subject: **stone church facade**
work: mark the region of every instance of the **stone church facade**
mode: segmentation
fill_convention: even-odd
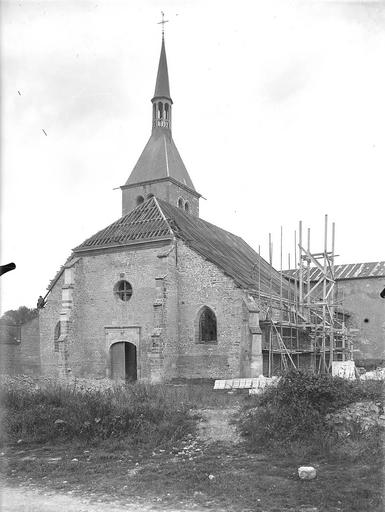
[[[263,373],[262,333],[259,322],[259,304],[255,292],[258,266],[258,290],[279,289],[280,275],[240,238],[199,218],[199,194],[195,189],[174,142],[171,129],[173,104],[170,93],[165,45],[163,37],[154,97],[152,101],[152,133],[136,165],[122,189],[122,217],[78,246],[50,285],[46,303],[39,313],[41,373],[48,374],[161,382],[179,379],[254,377]]]

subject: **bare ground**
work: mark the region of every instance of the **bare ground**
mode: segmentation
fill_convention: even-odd
[[[171,451],[160,450],[140,455],[126,449],[112,450],[110,444],[87,449],[66,445],[13,448],[8,451],[8,487],[4,487],[2,512],[148,512],[152,511],[183,512],[231,512],[235,510],[242,512],[360,512],[367,510],[378,512],[384,510],[381,494],[382,462],[373,460],[368,463],[329,463],[325,461],[316,465],[318,473],[316,480],[306,482],[298,480],[297,467],[306,461],[249,453],[240,441],[234,426],[230,422],[235,408],[199,410],[202,420],[199,424],[197,437],[187,436],[183,446]]]
[[[122,504],[121,500],[114,502],[111,495],[97,498],[97,504],[91,496],[73,496],[71,491],[64,493],[35,489],[21,485],[17,487],[10,487],[4,486],[2,490],[1,507],[2,512],[107,512],[145,512],[154,510],[152,505],[129,503]],[[239,442],[239,436],[234,426],[228,422],[236,409],[205,409],[197,411],[202,417],[198,429],[198,439],[206,443],[217,442],[234,443]],[[169,512],[178,512],[182,509],[169,509]],[[191,510],[199,512],[195,505]]]
[[[198,438],[205,442],[216,442],[216,441],[235,444],[240,442],[240,437],[234,425],[231,424],[231,420],[237,409],[230,408],[226,409],[220,409],[214,408],[212,409],[205,409],[197,411],[202,417],[202,419],[199,423],[198,430]]]
[[[15,488],[5,487],[2,490],[2,503],[1,510],[4,512],[107,512],[139,512],[146,512],[152,509],[141,505],[114,503],[113,501],[96,503],[92,503],[85,497],[82,498],[68,494],[63,494],[55,492],[32,490],[24,486],[20,486]]]

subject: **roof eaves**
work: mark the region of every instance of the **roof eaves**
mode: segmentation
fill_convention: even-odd
[[[130,184],[126,184],[119,187],[121,190],[125,190],[125,189],[137,187],[154,183],[157,183],[166,181],[170,181],[184,189],[193,195],[198,198],[203,197],[201,194],[182,183],[177,180],[171,176],[166,177],[158,178]]]

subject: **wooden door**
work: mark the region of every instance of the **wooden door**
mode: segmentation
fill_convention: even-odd
[[[113,380],[126,380],[126,367],[125,360],[126,362],[125,353],[125,342],[119,342],[113,344],[110,349],[111,353],[111,375]]]

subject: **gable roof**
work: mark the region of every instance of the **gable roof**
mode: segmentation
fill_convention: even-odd
[[[162,128],[155,128],[152,133],[144,149],[130,175],[124,186],[136,185],[139,183],[166,178],[173,178],[193,191],[196,190],[174,142],[170,131]]]
[[[168,239],[172,240],[174,236],[184,241],[189,247],[214,264],[235,281],[240,287],[250,289],[257,289],[259,280],[261,284],[261,291],[267,293],[269,289],[271,272],[273,292],[279,293],[280,281],[280,274],[261,257],[241,238],[210,223],[187,213],[182,210],[162,200],[153,197],[148,200],[120,219],[91,237],[74,249],[75,255],[85,251],[126,246],[142,241],[152,241]],[[283,291],[287,291],[288,284],[284,277],[283,282]]]
[[[142,203],[129,213],[86,240],[74,249],[75,253],[80,251],[116,247],[133,244],[143,241],[150,241],[168,239],[172,240],[173,234],[169,225],[161,211],[157,202],[153,196],[152,198]]]
[[[385,261],[380,262],[373,262],[365,263],[347,264],[335,265],[334,271],[335,275],[335,280],[353,279],[375,277],[385,277]],[[321,276],[321,271],[316,267],[311,267],[310,272],[310,281],[318,281]],[[299,278],[299,269],[291,269],[284,272],[286,276],[293,278]],[[306,275],[305,279],[307,278],[306,269],[304,269],[304,276]]]

